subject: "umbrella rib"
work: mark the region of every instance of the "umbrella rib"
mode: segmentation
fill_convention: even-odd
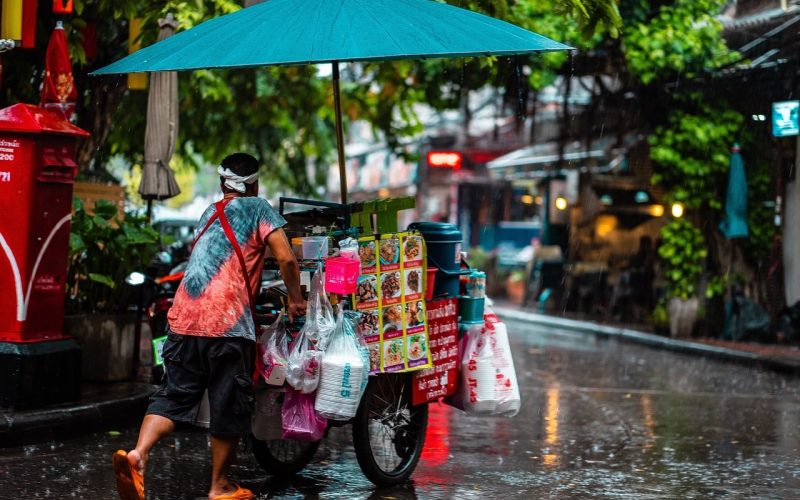
[[[375,24],[380,26],[383,30],[387,37],[397,48],[399,52],[404,52],[403,48],[391,34],[389,30],[385,27],[381,23],[379,18],[369,11],[364,2],[360,0],[354,0],[359,4],[360,4],[365,12],[374,20]]]
[[[315,54],[317,35],[321,13],[321,9],[316,9],[316,17],[314,21],[314,27],[312,37],[312,42],[310,51],[309,55],[309,59],[313,59]]]

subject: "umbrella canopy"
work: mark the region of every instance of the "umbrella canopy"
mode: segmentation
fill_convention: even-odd
[[[141,50],[95,72],[101,74],[155,71],[253,67],[268,65],[288,65],[332,63],[337,127],[337,140],[343,204],[347,201],[339,92],[338,63],[342,61],[382,61],[400,59],[465,57],[497,55],[515,55],[572,49],[565,45],[502,21],[446,4],[427,0],[270,0],[214,19]]]
[[[141,182],[138,191],[143,198],[148,200],[148,213],[153,199],[160,200],[171,198],[181,192],[170,166],[169,162],[175,150],[178,130],[178,87],[177,74],[173,72],[156,72],[150,75],[150,79],[144,147],[144,163]],[[172,35],[177,27],[177,23],[170,14],[164,19],[159,20],[160,31],[158,39],[163,40]]]
[[[719,227],[721,231],[727,239],[740,238],[745,238],[749,236],[749,231],[747,221],[747,183],[745,173],[744,163],[740,153],[740,148],[738,144],[735,144],[732,149],[729,165],[729,172],[728,183],[725,206],[725,214],[724,219]]]

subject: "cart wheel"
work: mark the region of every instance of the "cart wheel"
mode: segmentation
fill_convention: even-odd
[[[311,442],[305,441],[281,439],[269,440],[260,440],[251,435],[250,439],[252,452],[258,463],[265,471],[274,476],[289,476],[300,472],[311,461],[319,446],[322,441]]]
[[[412,380],[410,374],[382,374],[370,379],[353,423],[353,441],[358,462],[365,476],[377,486],[389,486],[404,482],[411,476],[420,458],[425,440],[428,414],[427,404],[411,406],[411,388]]]

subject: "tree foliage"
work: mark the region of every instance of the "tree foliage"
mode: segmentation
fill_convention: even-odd
[[[657,172],[652,178],[652,182],[669,188],[669,202],[679,202],[692,209],[710,208],[717,210],[722,208],[727,176],[730,148],[739,137],[743,120],[741,114],[721,104],[714,106],[697,94],[693,94],[680,103],[670,115],[666,124],[658,127],[650,137],[651,157],[656,164]]]

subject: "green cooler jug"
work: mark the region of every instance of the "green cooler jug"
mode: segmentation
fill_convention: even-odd
[[[427,265],[438,269],[435,280],[434,298],[451,297],[459,297],[459,275],[471,272],[467,270],[461,271],[461,254],[462,234],[456,225],[447,223],[429,222],[414,222],[408,226],[408,230],[416,230],[420,232],[425,240],[427,251]]]

